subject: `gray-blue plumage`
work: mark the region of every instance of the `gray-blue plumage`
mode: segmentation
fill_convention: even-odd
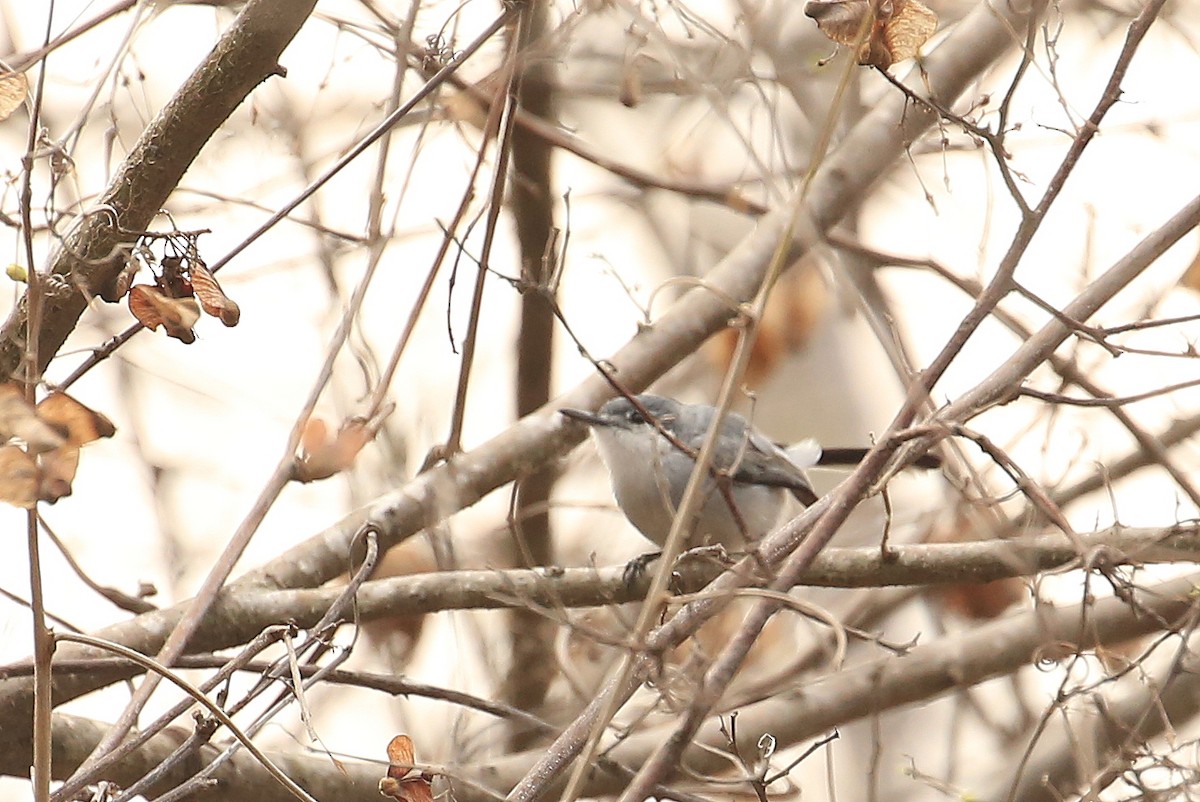
[[[617,502],[630,521],[651,541],[663,545],[715,411],[710,405],[689,405],[661,396],[645,394],[635,397],[644,411],[623,396],[610,400],[596,413],[564,408],[562,414],[589,424],[609,473]],[[710,472],[702,487],[703,502],[689,546],[718,543],[732,550],[743,549],[747,542],[757,541],[778,524],[791,496],[808,506],[817,498],[803,469],[816,464],[821,452],[815,441],[806,441],[785,451],[751,426],[743,417],[731,412],[724,417]]]

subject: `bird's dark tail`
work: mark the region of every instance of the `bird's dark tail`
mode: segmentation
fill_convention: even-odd
[[[868,449],[862,448],[824,448],[818,461],[818,465],[827,466],[850,466],[858,464],[865,456]],[[942,462],[940,458],[933,454],[924,454],[908,467],[926,469],[936,469],[941,467]]]

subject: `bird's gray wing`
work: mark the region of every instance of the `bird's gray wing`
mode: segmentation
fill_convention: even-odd
[[[817,496],[803,470],[792,461],[783,450],[758,433],[753,433],[746,444],[741,459],[733,476],[734,481],[786,488],[807,507],[817,501]]]
[[[730,413],[725,419],[723,427],[723,437],[739,442],[732,478],[735,482],[785,488],[807,507],[817,500],[817,496],[803,470],[780,448],[763,435],[752,429],[747,421],[735,413]],[[703,416],[687,429],[692,434],[682,443],[689,448],[693,457],[701,449],[711,416],[711,410],[706,409]],[[714,467],[718,470],[728,470],[730,461],[718,460]]]

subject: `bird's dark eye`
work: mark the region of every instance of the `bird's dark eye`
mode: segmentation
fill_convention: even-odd
[[[640,411],[636,409],[630,409],[626,415],[626,419],[633,424],[642,424],[646,422],[646,419]]]

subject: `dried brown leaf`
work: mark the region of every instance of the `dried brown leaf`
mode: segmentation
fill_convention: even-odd
[[[899,61],[916,56],[922,46],[936,30],[938,19],[935,13],[918,0],[809,0],[803,12],[815,21],[822,32],[836,43],[849,46],[858,45],[857,60],[859,64],[877,66],[884,69]]]
[[[963,618],[974,620],[989,620],[999,617],[1004,611],[1028,596],[1024,581],[1014,577],[982,583],[948,584],[931,589],[930,594],[945,610]],[[948,516],[933,525],[927,535],[926,541],[932,543],[969,542],[986,535],[979,530],[978,519],[968,514],[963,510],[959,510],[952,516]]]
[[[236,326],[240,319],[240,306],[226,295],[213,275],[200,259],[193,259],[191,265],[191,282],[194,293],[204,311],[211,316],[216,317],[227,327]]]
[[[401,770],[400,776],[404,776],[413,765],[415,754],[414,744],[410,737],[404,734],[393,737],[386,748],[390,765],[388,774],[394,777],[393,772],[398,766]]]
[[[815,260],[807,259],[783,274],[771,292],[759,323],[758,334],[753,343],[745,378],[750,387],[761,387],[790,356],[803,350],[827,313],[830,302],[830,293]],[[722,372],[730,366],[739,336],[738,329],[731,327],[720,332],[705,344],[702,353]]]
[[[836,43],[844,45],[854,45],[860,34],[860,30],[867,21],[867,16],[870,11],[870,0],[811,0],[804,6],[804,13],[816,22],[819,30]]]
[[[148,285],[135,285],[129,291],[128,302],[131,313],[144,325],[151,330],[156,330],[159,325],[163,326],[169,336],[189,344],[196,340],[192,327],[200,317],[199,306],[194,298],[168,298],[159,287]]]
[[[29,451],[34,454],[48,451],[63,445],[66,441],[65,433],[61,433],[39,416],[37,410],[24,397],[22,390],[14,383],[0,384],[0,441],[17,438],[25,442]]]
[[[12,113],[24,103],[29,91],[28,80],[23,72],[5,72],[0,73],[0,121],[7,119]]]
[[[920,49],[929,39],[937,29],[938,17],[933,11],[917,0],[906,0],[902,2],[896,2],[894,16],[884,25],[883,36],[885,46],[890,58],[889,63],[879,65],[885,68],[893,63],[915,57],[919,54]]]
[[[964,618],[975,620],[991,620],[997,618],[1009,608],[1027,596],[1025,586],[1020,579],[1006,578],[980,584],[945,585],[936,589],[936,596],[945,608]]]
[[[107,417],[91,409],[65,393],[57,391],[51,393],[37,405],[37,413],[40,418],[64,433],[71,445],[80,446],[98,439],[111,437],[115,434],[116,428]]]
[[[160,273],[156,279],[156,283],[166,296],[170,298],[182,298],[191,297],[194,293],[188,272],[185,268],[185,258],[175,255],[166,255],[159,262]]]
[[[1184,287],[1196,291],[1200,291],[1200,252],[1198,252],[1189,266],[1179,280],[1179,284]]]
[[[329,438],[326,424],[318,418],[310,418],[304,427],[301,437],[300,452],[296,459],[294,478],[303,483],[329,478],[349,468],[363,447],[374,438],[375,430],[362,418],[353,418],[346,422],[333,438]]]
[[[328,426],[322,418],[316,417],[309,417],[301,431],[300,444],[301,453],[313,453],[326,446],[328,438]]]
[[[39,456],[38,461],[40,471],[37,494],[39,499],[53,504],[61,498],[71,495],[73,482],[79,464],[80,450],[78,446],[68,444]]]
[[[28,509],[33,508],[38,500],[39,478],[38,469],[32,456],[18,446],[9,445],[0,447],[0,501],[18,507]]]
[[[640,105],[644,97],[642,77],[640,63],[635,60],[628,64],[623,72],[620,88],[619,99],[622,105],[628,108],[635,108]]]
[[[414,753],[412,739],[405,735],[398,735],[389,742],[387,749],[389,764],[387,776],[381,779],[378,786],[381,794],[403,802],[433,802],[432,788],[429,776],[413,767]]]

